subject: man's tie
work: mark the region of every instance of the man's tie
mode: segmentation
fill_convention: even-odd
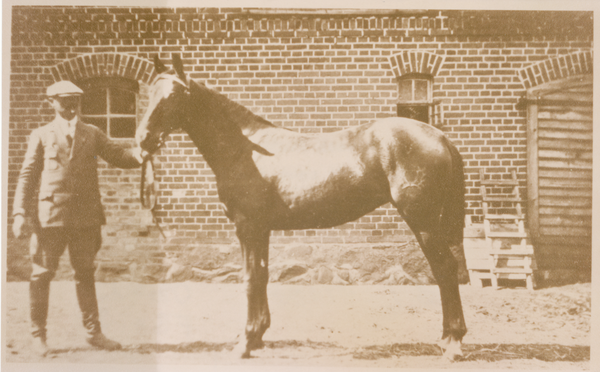
[[[68,135],[66,136],[69,148],[70,149],[71,149],[73,141],[73,139],[71,135],[70,134],[66,134]]]

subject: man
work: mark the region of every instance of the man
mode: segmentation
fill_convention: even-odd
[[[61,81],[47,87],[47,99],[56,112],[56,118],[50,123],[32,131],[24,161],[18,180],[13,209],[13,233],[18,239],[24,235],[24,228],[28,221],[33,221],[33,234],[31,240],[31,249],[33,270],[30,281],[30,306],[33,341],[33,346],[42,357],[47,354],[46,331],[50,283],[55,274],[61,256],[68,245],[71,264],[75,272],[76,292],[89,344],[101,349],[116,350],[121,348],[120,344],[105,337],[100,326],[94,276],[95,268],[94,259],[101,246],[101,227],[105,221],[98,184],[97,165],[97,154],[112,165],[124,168],[140,167],[141,157],[109,140],[105,134],[95,126],[81,122],[78,116],[82,90],[70,81]]]

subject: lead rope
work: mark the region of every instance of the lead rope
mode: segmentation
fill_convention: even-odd
[[[157,200],[154,183],[154,166],[151,158],[147,158],[143,160],[142,166],[140,190],[140,200],[142,208],[150,210],[154,224],[157,228],[164,239],[167,240],[167,238],[164,231],[160,225],[157,218],[156,213]],[[145,182],[148,176],[148,182],[146,186]]]

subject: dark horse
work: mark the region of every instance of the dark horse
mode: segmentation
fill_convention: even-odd
[[[248,315],[244,340],[236,348],[243,357],[250,357],[250,351],[264,347],[262,336],[271,324],[267,298],[269,238],[271,230],[328,228],[354,220],[388,202],[392,203],[414,233],[429,263],[440,290],[443,313],[443,332],[440,344],[450,360],[461,353],[461,341],[466,332],[459,291],[456,261],[448,246],[462,243],[464,222],[464,181],[462,157],[450,141],[436,128],[410,119],[391,117],[337,132],[317,135],[302,134],[276,126],[215,91],[188,79],[179,56],[173,56],[174,71],[169,71],[157,57],[154,62],[158,75],[151,88],[149,107],[136,133],[138,143],[148,156],[157,150],[173,130],[182,129],[187,132],[215,174],[220,201],[224,204],[227,216],[234,224],[241,245],[248,302]]]

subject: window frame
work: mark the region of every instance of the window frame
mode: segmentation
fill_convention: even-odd
[[[427,107],[427,121],[423,121],[436,127],[441,127],[443,120],[441,106],[441,100],[433,100],[433,76],[426,74],[408,74],[398,78],[398,100],[396,104],[396,113],[398,117],[407,117],[407,116],[400,116],[400,110],[412,107]],[[426,99],[416,99],[417,89],[416,81],[426,81]],[[411,99],[406,101],[401,98],[407,95],[401,91],[403,82],[410,81],[411,83]]]
[[[135,136],[127,137],[116,137],[111,135],[111,125],[114,119],[127,118],[134,119],[135,129],[138,125],[138,115],[140,100],[139,93],[140,89],[138,81],[121,77],[107,76],[109,77],[92,77],[78,83],[78,84],[86,94],[88,90],[106,89],[106,113],[102,114],[84,114],[82,108],[81,113],[81,119],[85,122],[85,118],[101,118],[106,119],[106,128],[105,133],[109,138],[117,140],[131,140]],[[112,89],[119,89],[134,93],[134,103],[135,105],[133,114],[124,114],[111,111],[111,99],[114,99],[114,94],[110,94]]]

